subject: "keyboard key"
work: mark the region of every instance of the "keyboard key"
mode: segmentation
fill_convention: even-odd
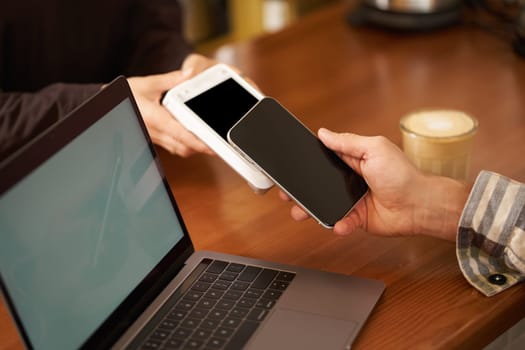
[[[214,307],[217,302],[218,301],[214,299],[210,299],[204,298],[198,302],[196,306],[197,307],[203,309],[210,309]]]
[[[199,281],[208,283],[212,283],[217,279],[218,275],[209,273],[204,273],[199,279]]]
[[[208,318],[209,319],[205,319],[201,324],[201,328],[211,329],[215,329],[220,324],[220,320]]]
[[[194,308],[190,313],[188,316],[188,317],[200,319],[204,319],[207,315],[209,311],[209,310],[197,308]]]
[[[235,307],[230,313],[231,316],[240,318],[244,318],[248,313],[249,309],[240,307]]]
[[[176,329],[172,335],[172,337],[182,339],[186,339],[191,335],[192,331],[191,329],[188,329],[180,327]]]
[[[228,310],[232,309],[235,305],[235,301],[226,299],[221,299],[216,305],[217,308],[221,309]]]
[[[241,264],[235,263],[230,263],[226,270],[232,272],[236,273],[240,273],[245,267],[246,266]]]
[[[186,318],[181,324],[182,327],[190,329],[195,329],[199,325],[200,321],[199,319],[190,318]]]
[[[259,289],[255,289],[251,288],[253,289],[248,289],[244,295],[245,297],[258,299],[259,298],[262,296],[263,292]]]
[[[199,300],[204,294],[203,292],[192,290],[191,290],[182,298],[190,300]]]
[[[241,274],[239,275],[238,280],[248,282],[250,282],[254,281],[258,274],[261,272],[262,268],[253,266],[247,266]]]
[[[180,302],[176,305],[176,309],[188,311],[189,310],[195,305],[195,302],[193,301],[184,300]]]
[[[278,275],[277,274],[276,280],[282,281],[286,281],[288,282],[292,281],[295,276],[295,273],[281,271]]]
[[[228,263],[223,261],[216,260],[214,261],[213,261],[207,269],[206,271],[212,273],[218,274],[222,273],[225,268],[227,267]]]
[[[217,299],[221,298],[224,294],[224,291],[220,290],[210,289],[204,296],[207,298],[213,299]]]
[[[232,317],[228,317],[222,322],[222,326],[233,328],[236,328],[242,321],[243,320],[236,318]]]
[[[242,349],[251,336],[257,328],[259,324],[258,322],[248,321],[244,321],[241,325],[226,346],[225,349],[230,350],[235,350]]]
[[[218,337],[224,338],[228,338],[234,333],[234,329],[226,327],[220,327],[215,331],[214,335]]]
[[[164,329],[170,331],[174,329],[178,326],[178,322],[172,321],[168,319],[165,319],[159,326],[159,328]]]
[[[218,290],[226,290],[231,286],[231,282],[227,281],[219,280],[218,281],[214,283],[212,288]]]
[[[228,313],[226,310],[215,309],[211,311],[208,316],[209,319],[220,320],[224,319]]]
[[[224,294],[224,298],[231,299],[229,300],[234,300],[236,301],[240,299],[243,293],[242,292],[242,291],[233,290],[229,290]]]
[[[215,349],[219,349],[223,347],[225,343],[225,340],[220,338],[215,337],[211,339],[210,340],[207,344],[206,343],[207,348]]]
[[[268,269],[264,269],[259,276],[254,282],[252,285],[253,288],[264,289],[270,284],[278,273],[279,272],[274,270]]]
[[[219,276],[220,281],[221,280],[234,281],[238,276],[238,274],[234,273],[232,273],[227,271],[223,273]]]
[[[183,310],[174,310],[168,314],[167,318],[168,318],[172,320],[181,320],[187,315],[187,311]]]
[[[204,340],[208,339],[212,333],[212,331],[207,329],[199,328],[201,329],[196,330],[193,335],[193,338]]]
[[[208,290],[211,285],[210,283],[202,282],[195,282],[192,287],[193,290],[200,291],[204,292]]]
[[[242,307],[250,308],[254,306],[256,302],[256,300],[255,299],[247,298],[242,298],[237,302],[237,306]]]
[[[271,299],[261,299],[256,303],[256,307],[270,309],[275,305],[276,301]]]
[[[263,320],[269,312],[269,309],[255,308],[251,310],[247,317],[248,320],[259,321],[259,322]]]
[[[245,290],[249,287],[249,283],[240,281],[237,281],[233,283],[231,287],[232,289],[244,291]]]
[[[148,350],[153,350],[160,349],[162,344],[162,342],[158,340],[152,339],[151,339],[142,344],[141,349]]]
[[[150,336],[150,337],[155,339],[162,340],[167,339],[170,333],[169,332],[161,329],[156,329]]]
[[[266,299],[271,299],[275,300],[279,298],[282,294],[282,292],[277,290],[269,290],[265,291],[262,297]]]
[[[184,341],[182,339],[172,338],[171,337],[164,345],[164,347],[167,349],[180,349]]]
[[[200,349],[203,344],[203,341],[198,339],[189,339],[184,346],[184,349]]]
[[[270,286],[270,288],[280,290],[285,290],[288,286],[289,285],[288,282],[280,281],[274,281]]]

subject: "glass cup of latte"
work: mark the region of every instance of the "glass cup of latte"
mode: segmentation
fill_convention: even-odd
[[[463,181],[468,180],[473,140],[478,128],[478,123],[476,119],[466,113],[456,110],[449,110],[433,109],[431,110],[422,110],[407,114],[400,121],[400,127],[402,134],[403,150],[411,162],[422,171],[453,178]]]

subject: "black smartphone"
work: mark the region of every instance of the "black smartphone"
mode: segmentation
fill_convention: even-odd
[[[329,149],[304,125],[275,99],[265,96],[228,131],[228,140],[236,150],[256,166],[308,213],[327,229],[333,227],[337,221],[347,215],[367,191],[368,187],[364,179],[345,163],[336,153]]]

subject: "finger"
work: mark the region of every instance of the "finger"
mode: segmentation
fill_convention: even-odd
[[[165,149],[171,154],[175,154],[181,157],[186,158],[198,152],[204,153],[200,150],[194,149],[183,143],[179,141],[170,134],[163,132],[159,132],[157,131],[151,135],[153,141],[156,145],[160,146]]]
[[[213,151],[197,137],[178,122],[167,110],[159,106],[152,109],[151,113],[147,114],[151,118],[145,118],[146,125],[154,143],[156,143],[170,152],[185,157],[197,152],[214,155]]]
[[[210,155],[215,155],[215,152],[208,147],[205,143],[192,133],[186,130],[185,130],[176,135],[178,141],[183,144],[187,147],[196,152],[200,153],[204,153]]]
[[[293,219],[297,221],[302,221],[307,219],[310,217],[305,211],[298,207],[299,206],[294,205],[291,209],[291,212],[290,212]]]
[[[319,128],[318,135],[321,141],[329,148],[338,153],[360,159],[364,158],[368,150],[369,141],[368,137],[350,133],[336,133],[324,128]]]
[[[334,233],[338,235],[347,235],[353,233],[359,226],[360,228],[360,223],[359,218],[355,213],[351,212],[348,216],[342,219],[335,224],[333,228]]]
[[[179,84],[184,81],[192,77],[194,72],[192,67],[181,70],[173,71],[168,73],[153,75],[148,77],[151,89],[157,91],[163,92],[168,90]]]
[[[205,143],[194,134],[188,130],[174,118],[165,111],[166,116],[163,117],[166,121],[164,124],[163,132],[171,136],[175,140],[179,143],[183,145],[191,150],[202,153],[213,155],[214,153]]]
[[[190,69],[197,73],[202,71],[216,64],[218,62],[215,60],[199,54],[189,54],[184,61],[182,67],[183,70]]]
[[[280,199],[284,200],[285,201],[290,201],[291,199],[286,193],[281,190],[279,190],[279,195]]]
[[[149,132],[152,139],[153,143],[163,148],[172,154],[176,154],[185,157],[189,156],[191,154],[191,150],[190,150],[166,133],[162,133],[157,131]]]

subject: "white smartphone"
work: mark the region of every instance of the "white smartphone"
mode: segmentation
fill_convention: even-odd
[[[263,94],[225,64],[217,64],[200,73],[194,77],[169,90],[163,98],[162,103],[182,125],[197,136],[205,143],[234,170],[245,179],[255,192],[263,193],[273,186],[273,182],[264,174],[234,150],[227,140],[227,133],[230,128],[263,97]]]
[[[326,147],[315,135],[294,116],[275,100],[271,98],[266,97],[261,100],[242,118],[234,125],[228,133],[228,140],[237,150],[254,163],[300,206],[323,226],[329,228],[349,213],[368,190],[368,186],[362,177],[351,168],[334,152]]]

